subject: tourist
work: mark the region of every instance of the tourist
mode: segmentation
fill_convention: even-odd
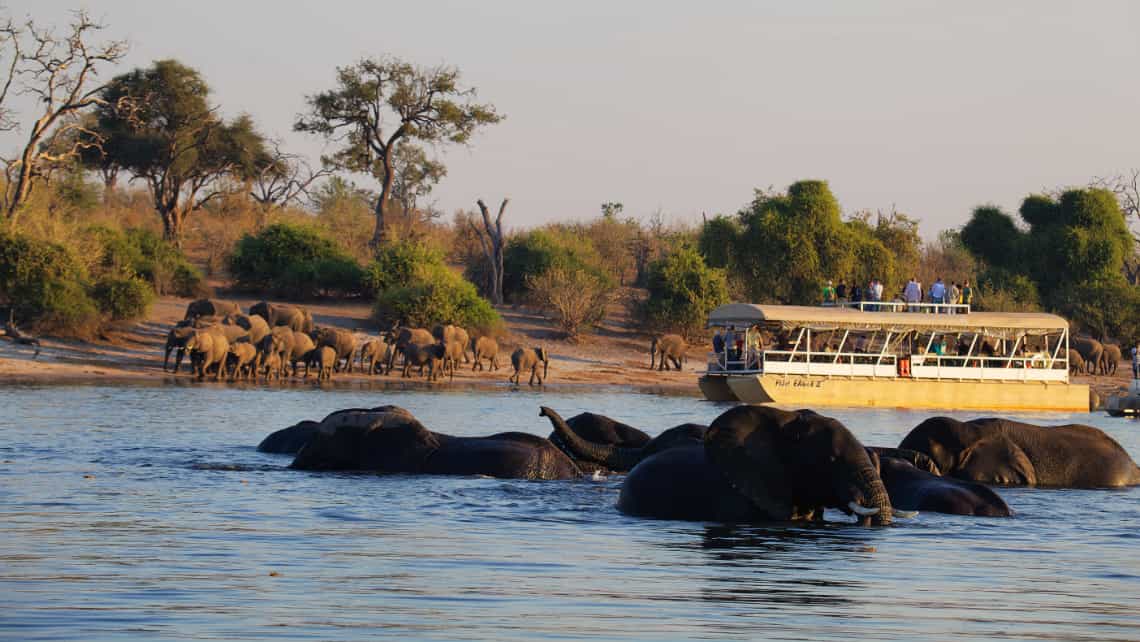
[[[836,293],[831,280],[828,280],[822,290],[822,304],[825,306],[830,306],[835,304]]]
[[[1140,342],[1134,345],[1131,350],[1131,355],[1133,375],[1133,379],[1140,379]]]
[[[930,295],[931,303],[938,305],[945,304],[946,289],[941,277],[938,277],[930,289]],[[943,310],[936,308],[934,312],[940,312]]]
[[[882,306],[878,305],[882,300],[884,287],[882,282],[877,279],[872,279],[872,300],[876,303],[875,310],[881,310]]]
[[[949,290],[949,303],[956,305],[961,304],[961,292],[957,282],[953,282]],[[949,311],[952,315],[957,313],[956,308],[950,308]]]
[[[725,339],[720,328],[718,328],[715,333],[712,342],[714,352],[717,356],[718,361],[722,361],[721,357],[725,350]]]
[[[966,280],[963,285],[961,295],[961,303],[967,306],[972,305],[973,289],[972,289],[968,280]],[[964,313],[970,312],[968,306]]]
[[[908,305],[908,309],[912,311],[916,308],[912,307],[921,301],[921,287],[913,276],[904,287],[903,298]]]
[[[861,287],[856,280],[854,285],[852,286],[850,294],[851,301],[854,303],[860,303],[863,299],[863,292]],[[861,305],[859,309],[862,309]]]
[[[844,281],[842,279],[836,288],[836,295],[838,303],[841,304],[848,302],[848,294],[847,287]]]

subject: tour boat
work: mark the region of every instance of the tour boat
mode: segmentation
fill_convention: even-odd
[[[709,316],[708,327],[720,330],[725,349],[709,353],[708,366],[699,379],[699,387],[708,400],[774,404],[796,407],[834,406],[942,409],[1089,411],[1089,387],[1069,382],[1069,326],[1064,317],[1042,313],[974,312],[968,305],[885,302],[864,302],[816,307],[735,303],[717,307]]]

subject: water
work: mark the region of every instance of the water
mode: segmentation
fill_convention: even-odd
[[[0,390],[3,438],[0,453],[0,637],[13,640],[296,639],[748,639],[995,639],[1140,640],[1140,488],[1118,491],[1000,490],[1018,515],[1011,519],[980,519],[927,514],[890,528],[776,525],[746,527],[634,519],[615,511],[620,478],[545,482],[443,477],[318,474],[285,470],[290,458],[257,453],[254,446],[270,431],[341,408],[396,403],[408,408],[432,429],[467,436],[514,429],[546,435],[550,426],[536,415],[542,403],[569,415],[592,409],[655,432],[685,421],[708,422],[726,407],[694,399],[645,395],[468,391],[456,393],[239,389],[208,386],[9,388]],[[926,413],[879,410],[831,410],[867,444],[895,445]],[[1099,425],[1140,456],[1140,425],[1097,415],[1025,417],[1049,424],[1073,420]]]

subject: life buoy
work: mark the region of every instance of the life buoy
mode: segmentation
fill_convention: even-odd
[[[910,368],[911,360],[907,357],[898,359],[898,375],[901,377],[910,377],[911,375]]]

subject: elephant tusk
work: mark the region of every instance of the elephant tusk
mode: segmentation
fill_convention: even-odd
[[[893,517],[903,519],[909,519],[917,517],[919,513],[918,511],[907,511],[896,509],[892,509],[892,513]]]
[[[850,501],[847,506],[853,512],[861,516],[869,516],[878,514],[881,510],[878,508],[867,508],[860,505],[853,501]]]

